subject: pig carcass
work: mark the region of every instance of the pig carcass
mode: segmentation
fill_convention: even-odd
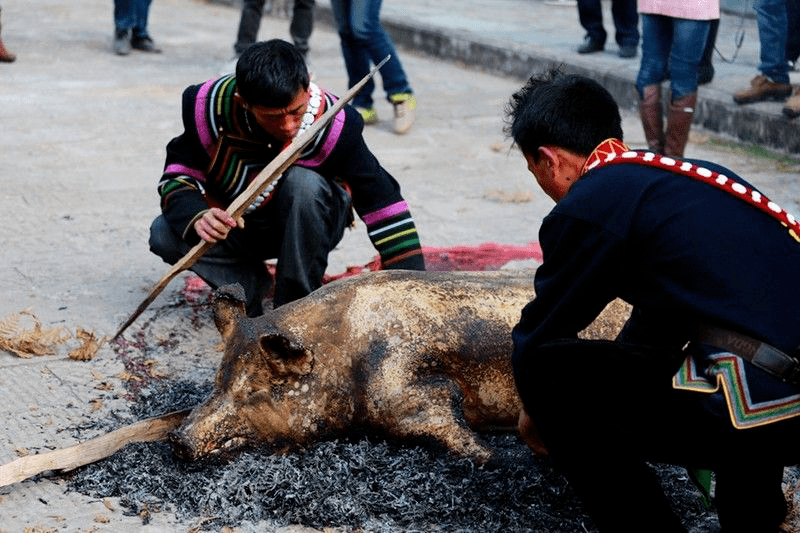
[[[511,373],[511,329],[518,321],[522,307],[534,297],[533,271],[462,272],[381,271],[340,280],[324,286],[308,296],[251,319],[245,316],[243,291],[236,285],[216,290],[214,317],[226,347],[210,398],[194,409],[181,426],[169,436],[177,456],[192,460],[249,444],[267,444],[287,450],[326,438],[344,435],[357,428],[375,430],[394,438],[436,442],[456,454],[484,462],[491,458],[491,450],[480,441],[475,431],[515,427],[521,407]],[[611,320],[613,330],[624,317]],[[615,334],[610,331],[602,331],[602,338]]]

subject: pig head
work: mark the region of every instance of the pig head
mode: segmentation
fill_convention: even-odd
[[[296,447],[360,427],[380,431],[392,437],[435,442],[458,455],[486,462],[492,455],[474,431],[515,427],[521,407],[511,373],[511,329],[518,321],[522,307],[534,297],[532,271],[466,272],[382,271],[344,279],[328,284],[306,297],[255,318],[245,317],[243,292],[238,286],[223,287],[215,293],[215,321],[226,347],[210,399],[196,408],[170,437],[176,454],[191,460],[252,443]]]

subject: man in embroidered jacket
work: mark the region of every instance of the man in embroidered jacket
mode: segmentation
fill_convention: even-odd
[[[513,332],[515,380],[525,409],[520,418],[520,429],[534,452],[549,454],[577,492],[601,532],[685,531],[646,462],[662,462],[716,472],[715,502],[723,532],[777,532],[787,510],[781,487],[783,467],[800,461],[800,389],[755,366],[732,351],[698,341],[695,332],[701,323],[748,335],[792,355],[800,344],[800,244],[796,239],[797,222],[731,171],[711,162],[675,160],[647,152],[632,152],[623,144],[618,107],[608,92],[591,79],[552,72],[536,77],[512,97],[508,109],[508,129],[540,186],[557,204],[543,222],[539,236],[545,260],[535,275],[536,298],[525,307]],[[616,296],[634,305],[631,318],[616,341],[579,340],[577,336]]]
[[[273,306],[278,306],[306,295],[321,285],[329,252],[337,245],[351,220],[351,206],[366,224],[369,237],[379,253],[383,268],[425,270],[415,225],[395,179],[381,166],[362,138],[363,122],[357,110],[346,105],[272,188],[248,208],[240,221],[235,221],[223,210],[281,150],[331,106],[335,96],[311,83],[302,55],[290,44],[278,39],[249,46],[237,62],[236,73],[186,88],[183,95],[183,120],[185,131],[168,144],[165,168],[159,185],[162,213],[151,225],[150,249],[172,265],[202,239],[216,244],[191,268],[213,287],[238,281],[246,290],[248,314],[252,316],[262,313],[262,300],[271,282],[263,260],[277,257]]]

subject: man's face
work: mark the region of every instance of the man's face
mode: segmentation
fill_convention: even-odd
[[[309,98],[309,93],[308,89],[300,89],[286,108],[274,108],[258,105],[244,105],[247,109],[255,118],[260,127],[273,137],[280,141],[286,142],[292,140],[299,130],[303,116],[306,110]]]
[[[530,154],[524,153],[525,158],[529,172],[534,176],[541,189],[553,200],[558,201],[559,191],[556,190],[556,184],[552,173],[548,171],[546,158],[540,157],[536,161]]]

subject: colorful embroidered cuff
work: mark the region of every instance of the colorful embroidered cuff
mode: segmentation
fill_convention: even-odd
[[[374,212],[364,215],[363,219],[367,225],[368,235],[379,254],[384,267],[389,267],[401,262],[405,263],[414,256],[419,256],[419,260],[413,260],[408,263],[418,268],[422,267],[420,242],[413,219],[405,202],[401,201]]]

